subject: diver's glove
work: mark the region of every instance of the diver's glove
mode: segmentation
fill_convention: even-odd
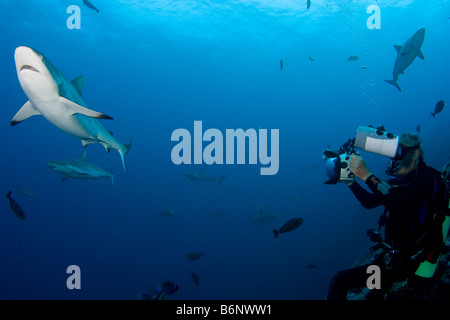
[[[398,268],[402,262],[403,259],[402,258],[398,250],[391,250],[385,254],[384,259],[385,268],[388,270],[392,270],[394,268]]]

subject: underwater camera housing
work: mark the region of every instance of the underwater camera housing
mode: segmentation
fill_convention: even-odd
[[[324,184],[336,184],[339,182],[349,182],[353,181],[356,177],[350,170],[349,166],[350,154],[356,154],[356,151],[354,149],[354,143],[355,139],[349,139],[338,151],[324,150],[324,158],[326,161],[326,173],[329,179]]]
[[[326,161],[326,173],[329,179],[324,184],[335,184],[339,182],[350,182],[356,178],[349,168],[349,163],[350,155],[357,154],[355,148],[393,158],[397,152],[399,141],[398,136],[387,132],[383,126],[377,127],[379,128],[358,126],[356,137],[347,141],[338,151],[324,150],[324,158]]]
[[[399,141],[399,137],[391,133],[386,132],[383,126],[377,128],[371,127],[366,127],[360,126],[357,130],[357,134],[355,140],[355,147],[362,150],[382,155],[387,156],[391,158],[395,157],[398,147]]]

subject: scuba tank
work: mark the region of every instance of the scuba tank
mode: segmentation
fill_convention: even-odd
[[[450,225],[450,162],[448,162],[447,165],[443,168],[441,177],[443,179],[439,187],[445,188],[444,193],[444,200],[442,204],[438,207],[435,216],[440,214],[445,216],[442,225],[442,229],[443,243],[445,243],[449,231]],[[415,275],[425,278],[430,278],[433,276],[438,264],[440,256],[440,252],[435,252],[433,251],[427,259],[421,263],[415,273]],[[434,256],[437,255],[437,258]],[[438,248],[441,249],[442,247]]]

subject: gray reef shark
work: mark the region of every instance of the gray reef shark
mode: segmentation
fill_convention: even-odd
[[[26,196],[35,199],[36,201],[39,197],[31,188],[27,187],[17,187],[15,188],[19,193],[21,195]]]
[[[85,149],[78,159],[69,159],[59,160],[47,163],[47,165],[55,171],[61,174],[61,177],[64,182],[67,178],[84,179],[90,179],[111,178],[112,184],[113,182],[114,175],[107,171],[87,161],[86,156],[86,152]]]
[[[399,74],[404,74],[405,69],[410,66],[417,56],[422,59],[424,59],[424,55],[421,51],[421,47],[424,41],[425,32],[425,28],[421,28],[411,37],[405,42],[403,46],[398,45],[394,45],[394,47],[397,52],[397,57],[394,65],[393,76],[393,80],[384,80],[388,83],[394,85],[401,93],[401,89],[397,82]]]
[[[190,181],[194,181],[211,182],[218,182],[219,186],[222,182],[224,178],[225,180],[226,175],[225,175],[221,177],[214,177],[205,175],[202,171],[201,169],[199,172],[186,174]]]
[[[57,70],[41,53],[28,47],[20,46],[15,51],[15,62],[19,81],[25,93],[29,99],[13,118],[10,123],[13,126],[35,115],[42,115],[51,123],[63,131],[82,140],[83,147],[93,143],[101,143],[109,153],[110,148],[117,150],[121,156],[124,172],[125,168],[124,158],[132,144],[120,144],[102,125],[98,119],[113,119],[109,116],[89,109],[81,96],[81,92],[85,82],[85,76],[80,76],[71,81],[67,80],[62,73]]]
[[[276,219],[276,216],[272,214],[266,213],[262,210],[264,209],[260,209],[259,212],[259,216],[255,217],[257,218],[251,216],[247,211],[246,213],[250,221],[253,225],[261,225],[272,221]]]

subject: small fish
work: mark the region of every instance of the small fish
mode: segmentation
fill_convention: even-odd
[[[367,66],[364,65],[363,67],[362,65],[362,69],[367,69]]]
[[[31,188],[27,187],[17,187],[15,188],[19,193],[21,195],[26,196],[35,199],[36,201],[39,197]]]
[[[309,9],[311,5],[311,0],[307,0],[307,9]]]
[[[204,253],[202,252],[192,252],[187,254],[187,258],[192,261],[193,261],[200,259],[203,255],[204,257]]]
[[[350,61],[355,61],[359,59],[359,57],[355,55],[350,56],[347,60]]]
[[[168,208],[163,209],[163,211],[159,214],[165,216],[166,216],[172,219],[173,217],[178,216],[180,215],[178,214],[177,214],[175,210],[170,206],[166,207]]]
[[[177,293],[179,291],[179,287],[176,283],[169,281],[164,281],[164,282],[154,285],[150,290],[152,299],[149,300],[165,300],[167,296]]]
[[[445,101],[441,100],[436,104],[434,113],[431,113],[432,116],[435,117],[435,115],[439,113],[443,110],[444,106],[444,102]]]
[[[313,56],[309,56],[309,60],[314,61],[317,59]]]
[[[13,212],[19,219],[24,220],[26,217],[24,212],[20,206],[11,196],[12,191],[8,191],[7,195],[5,196],[9,199],[9,203],[11,208]]]
[[[208,214],[211,215],[209,216],[216,218],[226,218],[226,214],[224,210],[218,209]]]
[[[420,133],[422,125],[417,125],[416,127],[416,131],[419,133]]]
[[[283,68],[283,64],[284,65],[282,58],[280,61],[280,70],[284,69]]]
[[[316,265],[312,264],[308,264],[310,265],[306,265],[305,268],[310,269],[315,269],[316,267]]]
[[[296,229],[302,225],[303,221],[303,219],[301,218],[293,218],[287,222],[278,230],[273,229],[273,232],[276,239],[280,233],[284,233],[292,231]]]
[[[84,5],[85,5],[89,8],[97,12],[98,14],[99,10],[100,9],[98,9],[88,0],[83,0]]]
[[[192,271],[191,276],[193,280],[196,285],[199,285],[199,281],[202,279],[197,276],[199,275],[197,275],[193,272]]]

